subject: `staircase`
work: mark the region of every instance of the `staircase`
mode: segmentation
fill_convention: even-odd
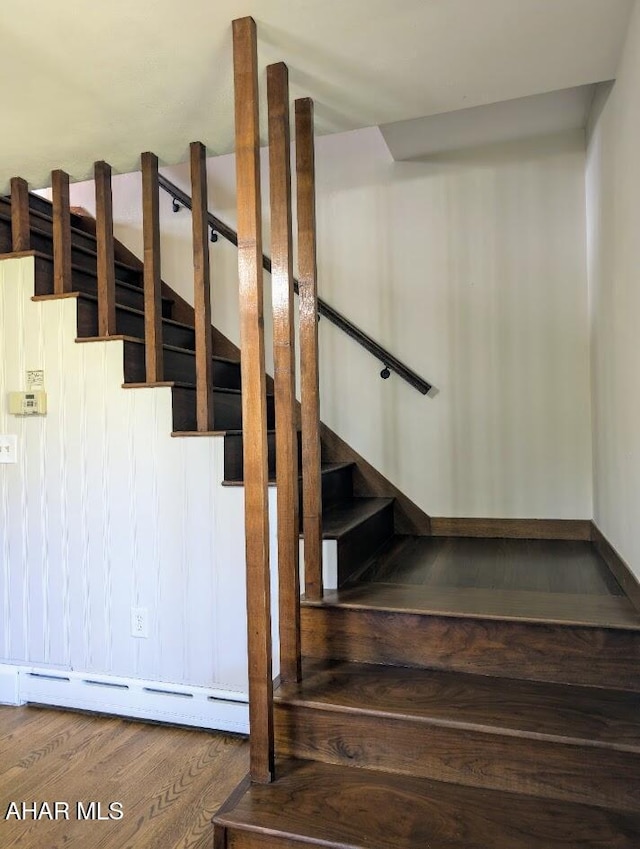
[[[452,572],[475,574],[502,558],[498,543],[488,548],[470,541],[461,560],[442,558],[435,543],[423,543],[422,576],[441,570],[439,581],[408,580],[406,566],[420,546],[407,532],[406,499],[389,485],[366,489],[372,473],[324,432],[321,472],[322,538],[335,542],[336,588],[309,594],[300,604],[302,677],[285,676],[274,691],[275,781],[245,779],[214,817],[214,849],[292,849],[312,846],[345,849],[635,849],[640,845],[640,615],[610,576],[596,592],[578,588],[513,590],[498,580],[461,586]],[[145,358],[145,297],[142,264],[116,244],[115,293],[116,336],[99,337],[98,246],[85,216],[71,214],[72,292],[54,294],[53,248],[54,214],[48,201],[28,195],[29,246],[36,262],[36,298],[75,297],[78,307],[78,342],[115,337],[123,341],[125,386],[148,385]],[[164,285],[161,299],[162,385],[171,385],[175,436],[203,433],[197,415],[196,330],[174,294]],[[224,439],[224,484],[244,486],[244,439],[241,367],[228,342],[213,334],[221,347],[212,355],[214,427],[203,435]],[[569,543],[530,559],[529,572],[545,568],[563,576],[572,550]],[[268,391],[266,405],[266,463],[271,484],[276,479],[275,398]],[[11,202],[0,198],[0,253],[13,252]],[[269,718],[251,735],[269,742]],[[598,559],[589,542],[583,541],[580,557]],[[272,683],[262,680],[261,699]],[[269,655],[260,671],[270,670]]]
[[[624,596],[580,596],[449,591],[402,584],[402,578],[383,576],[391,561],[406,562],[411,539],[394,531],[393,498],[354,496],[354,463],[325,460],[322,466],[323,537],[337,541],[338,591],[327,591],[322,600],[301,602],[303,673],[300,683],[282,684],[276,691],[275,729],[278,757],[275,783],[242,785],[215,817],[216,847],[291,849],[295,846],[461,849],[554,849],[558,847],[637,847],[640,839],[640,619]],[[196,432],[194,327],[173,319],[174,297],[162,299],[164,379],[173,385],[174,431],[185,434]],[[144,383],[144,304],[140,264],[116,260],[117,338],[124,338],[125,386]],[[240,369],[238,361],[214,355],[215,427],[225,442],[225,484],[243,485]],[[73,296],[78,303],[78,339],[88,343],[97,336],[96,244],[82,216],[72,215]],[[36,270],[36,298],[53,298],[52,205],[38,196],[29,195],[30,232]],[[0,202],[0,251],[11,252],[11,206],[6,199]],[[270,478],[276,473],[272,398],[268,404]],[[365,580],[382,571],[382,583]]]

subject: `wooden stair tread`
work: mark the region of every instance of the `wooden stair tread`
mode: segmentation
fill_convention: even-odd
[[[83,245],[80,245],[72,242],[72,250],[77,251],[91,257],[97,257],[97,251]],[[53,240],[52,233],[42,229],[32,222],[30,224],[30,231],[49,240]],[[141,274],[140,270],[126,263],[116,259],[114,262],[115,266],[124,269],[137,275]],[[44,220],[52,221],[52,218],[30,208],[30,216],[38,217]],[[91,240],[91,235],[80,229],[72,227],[71,231],[86,239]],[[0,210],[0,219],[11,222],[10,212],[6,213]],[[53,257],[43,253],[39,252],[42,257],[49,259],[53,262]],[[89,270],[75,266],[71,267],[86,272]]]
[[[347,534],[363,522],[393,504],[394,498],[376,497],[354,497],[333,505],[323,512],[323,538],[328,539],[337,539]]]
[[[280,777],[271,785],[250,785],[241,797],[214,816],[214,824],[225,827],[230,834],[249,833],[255,840],[232,844],[251,847],[317,845],[335,849],[503,849],[636,849],[640,842],[640,815],[510,793],[443,783],[427,779],[291,759],[278,764]]]
[[[193,332],[194,328],[190,325],[162,316],[162,325],[168,325]],[[128,305],[116,302],[116,310],[126,312],[144,319],[144,312]],[[75,290],[72,294],[76,296],[79,300],[83,300],[98,304],[98,297],[90,293]],[[122,283],[117,280],[117,286],[126,286],[127,288],[139,291],[139,288],[132,284]],[[61,296],[55,295],[45,295],[43,296],[34,296],[34,300],[43,299],[51,299]],[[222,360],[239,365],[240,364],[225,358],[216,357],[215,359]],[[177,350],[187,350],[192,353],[190,349],[176,349]],[[132,339],[137,339],[137,337],[129,337]],[[162,299],[166,301],[172,299]],[[173,346],[164,346],[168,348]]]
[[[460,730],[467,729],[584,745],[604,745],[615,749],[640,753],[640,694],[584,687],[493,677],[456,672],[322,660],[306,660],[302,683],[281,685],[275,695],[279,703],[334,711],[403,718]]]
[[[376,583],[372,584],[361,583],[338,591],[327,591],[321,604],[352,608],[380,610],[450,617],[458,617],[594,627],[640,631],[640,616],[626,596],[577,594],[471,588],[425,587]],[[317,604],[306,601],[308,605]]]
[[[321,474],[329,474],[336,471],[347,468],[356,464],[348,461],[346,462],[340,461],[342,462],[328,463],[321,463]],[[228,480],[224,479],[223,485],[228,486],[244,486],[244,479],[236,479]],[[270,486],[276,486],[276,478],[270,475],[268,482]],[[299,475],[299,481],[302,481],[302,475]],[[226,433],[231,433],[230,431]]]

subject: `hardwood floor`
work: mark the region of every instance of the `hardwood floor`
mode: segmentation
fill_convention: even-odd
[[[214,837],[210,818],[248,770],[248,742],[241,736],[140,723],[113,717],[105,717],[33,707],[0,707],[0,846],[4,849],[86,849],[210,849]],[[68,802],[69,819],[5,819],[10,802],[19,803]],[[77,803],[82,803],[86,811],[90,801],[101,802],[101,816],[108,817],[108,803],[122,802],[122,819],[77,819]]]

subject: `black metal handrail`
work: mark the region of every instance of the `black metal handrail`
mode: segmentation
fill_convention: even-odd
[[[383,368],[380,374],[385,379],[389,377],[391,370],[424,395],[430,391],[432,386],[340,313],[320,298],[317,303],[319,313],[357,342],[382,363]],[[191,197],[164,176],[159,174],[159,186],[174,199],[174,211],[177,211],[176,205],[192,210]],[[237,233],[228,225],[212,213],[208,212],[208,222],[213,234],[217,233],[237,247],[238,243]],[[271,274],[271,259],[263,254],[262,260],[264,269]],[[294,287],[298,294],[298,281],[294,279]]]

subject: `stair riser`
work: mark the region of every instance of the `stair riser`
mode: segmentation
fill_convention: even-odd
[[[466,618],[328,606],[320,607],[304,604],[302,608],[303,653],[310,657],[340,659],[358,662],[391,664],[560,683],[577,684],[640,692],[640,633],[615,629]]]
[[[640,793],[640,754],[555,741],[533,739],[513,734],[503,734],[440,726],[405,717],[392,718],[282,703],[276,706],[276,740],[279,753],[321,762],[391,771],[453,783],[521,793],[631,811],[637,810]]]
[[[53,262],[43,257],[36,257],[36,295],[49,295],[53,293]],[[144,311],[144,293],[138,286],[134,289],[119,284],[123,281],[116,280],[116,303],[124,306],[128,306],[141,311]],[[95,274],[75,269],[73,272],[72,279],[73,290],[92,295],[97,297],[97,279]],[[171,318],[172,310],[171,300],[162,298],[162,314],[164,318]]]
[[[322,476],[322,503],[324,508],[349,498],[353,497],[353,485],[352,478],[353,466],[348,466],[325,472]]]
[[[195,355],[171,350],[164,350],[164,380],[186,382],[195,384]],[[125,383],[140,383],[146,381],[144,345],[138,343],[125,341]],[[218,388],[239,389],[240,374],[239,365],[213,359],[213,378],[214,386]],[[195,417],[195,390],[185,390],[193,393],[193,414]]]
[[[224,476],[226,481],[243,481],[243,451],[242,434],[229,434],[225,436],[224,449],[225,454],[224,459]],[[275,433],[271,432],[267,434],[268,458],[268,469],[269,475],[273,480],[276,470],[276,454]],[[301,463],[301,444],[300,435],[298,432],[298,463],[300,469]]]
[[[98,308],[97,303],[78,299],[78,337],[90,337],[99,335],[98,328]],[[132,314],[125,310],[120,310],[117,306],[116,311],[116,323],[117,333],[120,334],[144,339],[144,316]],[[164,344],[193,349],[195,343],[194,332],[191,328],[184,328],[166,323],[163,327],[163,340]]]
[[[79,249],[72,244],[72,250],[71,257],[73,266],[77,269],[96,274],[97,261],[94,253],[87,253]],[[52,238],[47,235],[31,231],[31,249],[52,256],[53,252]],[[140,286],[142,282],[142,273],[138,271],[116,264],[115,269],[116,279],[130,284]],[[89,244],[88,249],[96,251],[95,241],[92,248]],[[83,239],[90,239],[90,237],[79,237]]]
[[[214,392],[214,430],[234,430],[241,429],[242,423],[241,396]],[[196,399],[195,390],[180,387],[176,387],[172,390],[173,398],[173,431],[196,431]],[[273,397],[269,396],[267,405],[268,427],[273,428],[274,423]]]
[[[343,586],[350,577],[360,571],[367,562],[385,543],[394,534],[393,504],[389,504],[382,510],[360,524],[344,537],[338,541],[338,586]]]
[[[226,829],[226,837],[214,837],[214,849],[299,849],[319,844],[289,839],[284,837],[273,835],[266,835],[244,831],[237,831],[233,829]],[[219,827],[215,826],[217,832]]]

